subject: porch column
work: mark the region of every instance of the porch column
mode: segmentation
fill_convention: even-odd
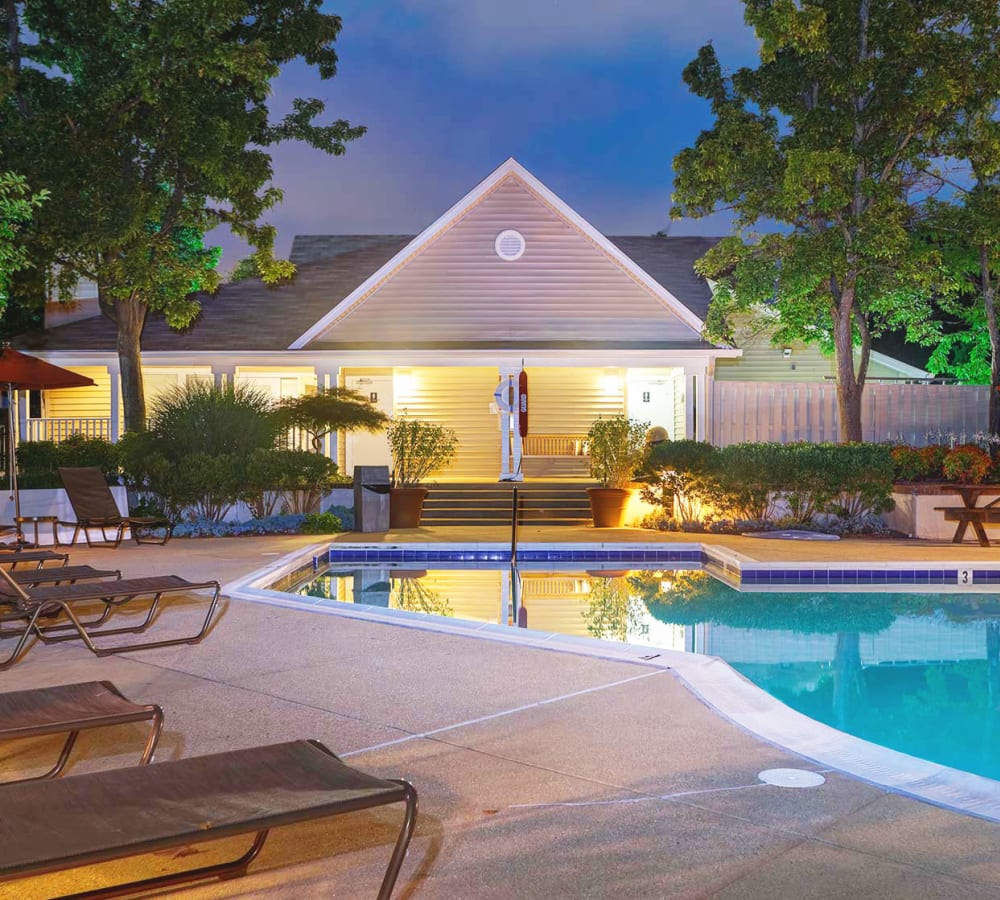
[[[317,389],[320,391],[339,386],[340,366],[315,366],[317,382]],[[338,459],[339,443],[338,434],[334,433],[324,436],[322,453],[341,465],[343,460]]]
[[[110,405],[109,438],[112,443],[117,443],[120,438],[121,400],[121,384],[120,369],[116,366],[108,366],[110,381]]]
[[[30,401],[28,391],[17,391],[16,404],[17,402],[17,421],[16,426],[17,432],[15,438],[15,446],[27,440],[28,434],[28,430],[27,425]]]
[[[695,368],[685,367],[684,373],[685,379],[685,424],[686,436],[696,440],[703,441],[707,439],[707,386],[708,376],[707,367],[703,366]]]
[[[235,379],[236,365],[228,365],[226,366],[213,366],[212,370],[216,389],[221,389],[227,385],[232,386],[235,384]]]

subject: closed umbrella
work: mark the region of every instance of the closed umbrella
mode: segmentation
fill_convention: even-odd
[[[14,438],[14,424],[16,420],[16,390],[39,390],[93,386],[93,380],[35,357],[24,354],[5,346],[0,349],[0,384],[6,387],[8,400],[7,409],[8,466],[11,496],[15,505],[15,518],[18,546],[25,544],[20,522],[20,510],[16,466],[16,452]]]

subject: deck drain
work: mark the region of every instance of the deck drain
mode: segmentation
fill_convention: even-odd
[[[764,783],[780,787],[795,788],[801,788],[816,787],[825,783],[825,777],[815,772],[806,770],[786,768],[762,770],[757,777]]]

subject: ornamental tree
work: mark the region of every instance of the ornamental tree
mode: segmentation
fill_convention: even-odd
[[[734,323],[742,317],[766,319],[777,343],[803,339],[834,353],[842,440],[862,439],[861,401],[873,338],[886,329],[904,328],[910,340],[930,341],[935,335],[930,296],[951,290],[953,283],[939,268],[940,253],[911,232],[922,202],[941,185],[932,172],[937,137],[953,123],[975,89],[973,68],[966,64],[975,50],[968,36],[984,22],[997,20],[995,1],[912,0],[884,5],[866,0],[745,0],[745,18],[761,39],[760,65],[726,75],[711,45],[704,46],[683,73],[690,90],[711,102],[715,123],[675,158],[674,218],[704,216],[721,209],[732,210],[739,236],[724,239],[698,262],[697,271],[716,282],[706,328],[708,338],[732,342]],[[763,237],[754,236],[758,227],[772,231]]]
[[[323,438],[332,432],[363,430],[373,432],[382,431],[389,423],[389,417],[358,392],[347,388],[334,387],[282,401],[275,413],[283,427],[297,427],[309,433],[313,450],[318,453],[322,451]]]
[[[3,0],[0,11],[0,148],[31,182],[58,197],[38,215],[27,245],[35,267],[57,272],[60,290],[66,293],[81,276],[96,281],[102,313],[116,323],[126,430],[142,429],[145,422],[140,346],[143,325],[151,312],[163,315],[173,328],[188,328],[196,322],[201,303],[191,292],[213,290],[218,283],[216,249],[203,247],[202,236],[223,223],[252,246],[258,269],[267,282],[291,275],[292,265],[273,259],[274,229],[260,220],[282,197],[272,183],[270,147],[284,140],[299,140],[334,156],[365,131],[341,119],[320,125],[324,102],[297,98],[284,118],[272,122],[268,100],[281,64],[302,60],[327,80],[336,73],[335,41],[341,29],[340,17],[321,12],[321,0],[147,0],[119,3],[70,0]]]

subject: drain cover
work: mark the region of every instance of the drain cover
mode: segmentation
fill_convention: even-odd
[[[758,776],[762,782],[776,786],[791,788],[801,788],[816,787],[825,783],[825,778],[818,773],[806,770],[786,768],[763,770]]]

